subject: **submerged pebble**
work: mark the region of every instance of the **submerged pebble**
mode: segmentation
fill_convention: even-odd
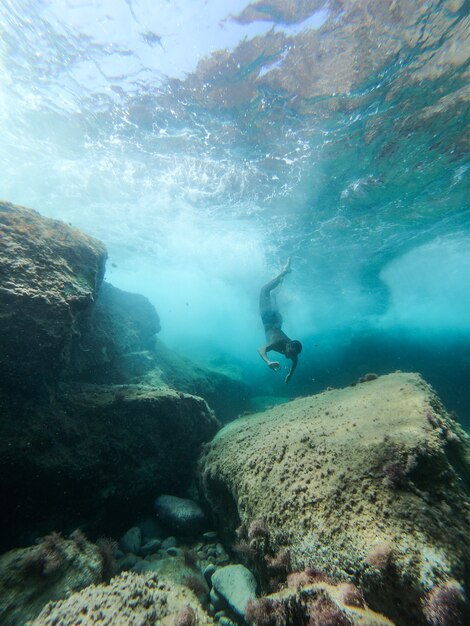
[[[139,551],[141,546],[142,534],[140,528],[137,526],[131,528],[123,535],[119,541],[119,546],[124,553],[132,553],[137,554]]]
[[[159,539],[151,539],[141,546],[140,553],[144,556],[145,556],[156,553],[159,549],[162,543]]]

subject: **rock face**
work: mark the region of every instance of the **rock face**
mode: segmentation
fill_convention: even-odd
[[[426,624],[422,602],[425,595],[443,581],[454,579],[468,589],[470,565],[470,439],[447,413],[431,389],[418,374],[395,373],[356,386],[299,399],[266,412],[236,420],[222,429],[207,448],[200,463],[200,489],[221,531],[233,542],[235,526],[243,524],[238,534],[244,537],[256,569],[269,579],[269,565],[288,553],[291,571],[314,567],[336,581],[351,581],[361,587],[370,606],[403,626]]]
[[[389,619],[369,609],[365,603],[361,592],[353,585],[349,583],[334,585],[324,581],[318,581],[308,584],[304,582],[299,586],[289,586],[281,591],[249,602],[245,611],[246,620],[250,624],[261,625],[266,623],[266,618],[273,618],[267,623],[285,626],[302,626],[306,625],[323,626],[395,626]]]
[[[4,554],[0,558],[0,622],[5,625],[23,625],[27,620],[35,618],[47,602],[64,598],[69,594],[103,580],[103,558],[98,547],[86,541],[83,535],[76,534],[77,540],[63,540],[57,532],[42,538],[38,545],[23,549],[16,549]]]
[[[196,395],[204,397],[221,421],[229,421],[247,409],[252,392],[251,388],[241,380],[203,366],[168,349],[158,338],[155,343],[155,360],[157,369],[150,372],[147,376],[149,382],[159,377],[171,387]]]
[[[161,329],[159,316],[153,306],[145,296],[123,291],[104,281],[98,295],[95,305],[90,312],[88,327],[80,341],[75,345],[69,375],[76,380],[95,383],[123,383],[146,373],[155,366],[153,355],[155,336]]]
[[[75,342],[71,362],[67,372],[67,378],[90,383],[124,383],[140,381],[154,387],[164,388],[168,387],[203,397],[221,420],[232,418],[246,409],[252,391],[243,381],[195,363],[169,349],[156,336],[160,329],[160,320],[152,304],[143,296],[126,292],[104,282],[99,292],[95,306],[90,310],[87,328],[83,331],[79,342]]]
[[[251,572],[245,566],[238,564],[233,564],[218,569],[212,576],[211,580],[214,590],[218,596],[222,597],[229,606],[238,616],[243,617],[248,603],[256,599],[257,583],[255,578]]]
[[[204,531],[208,525],[208,521],[203,511],[199,505],[192,500],[184,498],[180,498],[170,495],[160,495],[155,502],[155,508],[158,518],[169,530],[178,534],[189,535],[197,535]]]
[[[0,346],[0,376],[4,384],[9,382],[29,385],[44,378],[51,379],[68,361],[73,340],[80,332],[84,317],[94,300],[103,276],[106,252],[102,243],[59,221],[42,217],[35,211],[0,201]]]
[[[184,493],[189,485],[202,442],[209,441],[218,429],[218,423],[203,399],[170,390],[158,390],[137,386],[69,386],[63,385],[53,398],[11,398],[0,393],[2,416],[0,423],[0,499],[4,503],[0,522],[1,538],[9,546],[17,537],[13,536],[13,527],[18,534],[33,523],[35,528],[42,522],[45,529],[83,526],[84,520],[93,520],[99,530],[101,524],[110,524],[106,532],[110,534],[114,520],[123,526],[150,508],[156,493],[162,492]]]
[[[188,626],[195,623],[201,626],[210,626],[215,623],[203,610],[197,599],[190,590],[180,585],[167,583],[151,574],[143,575],[127,572],[113,579],[109,585],[92,585],[62,601],[48,604],[36,619],[32,622],[30,626],[75,626],[79,615],[80,624],[87,625],[99,624],[103,626],[114,626],[118,624],[125,624],[129,626]]]
[[[58,529],[69,531],[80,525],[89,532],[121,535],[125,527],[139,515],[149,514],[155,497],[164,492],[183,496],[189,486],[201,444],[211,439],[219,425],[204,400],[172,389],[195,393],[216,402],[226,416],[241,410],[243,392],[248,389],[242,383],[200,367],[174,354],[155,339],[161,322],[152,304],[143,296],[124,292],[102,281],[106,256],[104,245],[61,222],[40,216],[36,211],[0,202],[0,497],[3,503],[0,519],[0,547],[6,549],[33,541],[39,535]]]

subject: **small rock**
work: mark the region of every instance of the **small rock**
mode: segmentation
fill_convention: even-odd
[[[162,542],[158,539],[151,539],[141,546],[140,553],[141,555],[145,556],[156,553],[159,549],[161,545]]]
[[[140,551],[142,535],[140,528],[136,526],[128,530],[121,538],[119,542],[119,546],[124,553],[132,553],[136,554]]]
[[[237,624],[227,617],[224,616],[220,618],[219,623],[222,626],[237,626]]]
[[[213,587],[211,591],[211,598],[214,590],[218,596],[222,597],[236,614],[243,617],[245,612],[245,607],[249,600],[256,598],[256,593],[257,585],[256,580],[252,572],[242,565],[238,564],[234,565],[228,565],[218,569],[212,576],[211,580]]]
[[[130,569],[137,563],[141,560],[140,557],[136,556],[135,554],[129,553],[123,559],[118,562],[118,565],[119,571],[129,570]]]
[[[143,573],[151,570],[151,565],[148,561],[144,560],[142,560],[135,563],[135,564],[131,569],[131,571],[138,573]]]
[[[166,550],[166,553],[171,556],[177,556],[181,553],[180,552],[176,547],[171,547]]]
[[[177,545],[177,541],[175,537],[171,536],[170,536],[166,538],[166,539],[162,541],[161,546],[160,546],[162,550],[165,550],[169,548],[176,547]]]
[[[167,533],[157,521],[157,520],[152,517],[148,517],[141,520],[137,525],[141,530],[142,536],[144,541],[147,542],[148,540],[157,538],[162,540],[166,537]]]
[[[208,531],[204,533],[203,533],[202,537],[204,541],[209,542],[216,541],[217,539],[217,533],[214,531]]]
[[[169,495],[162,495],[157,498],[155,502],[155,507],[157,515],[161,522],[176,533],[184,535],[197,535],[204,531],[207,526],[207,520],[203,511],[197,503],[191,500]]]
[[[214,617],[216,621],[221,621],[219,620],[223,617],[226,617],[226,615],[225,611],[218,611],[214,616]]]
[[[223,599],[218,595],[216,591],[212,588],[210,592],[210,600],[211,604],[216,612],[225,609],[225,605]]]
[[[216,565],[210,564],[205,567],[203,574],[205,578],[208,585],[211,585],[211,578],[214,573],[217,569]]]
[[[225,554],[225,555],[220,556],[216,559],[216,563],[219,565],[222,565],[227,563],[231,560],[230,559],[229,555]]]

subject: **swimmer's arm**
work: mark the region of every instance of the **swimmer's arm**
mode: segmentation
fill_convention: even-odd
[[[266,346],[262,346],[258,351],[261,357],[270,368],[274,371],[278,371],[281,367],[279,362],[275,361],[270,361],[268,357],[267,356],[267,352],[272,349],[273,349],[272,345],[268,345]]]
[[[297,356],[296,356],[292,358],[292,363],[291,368],[285,379],[285,383],[287,384],[290,380],[297,366]]]

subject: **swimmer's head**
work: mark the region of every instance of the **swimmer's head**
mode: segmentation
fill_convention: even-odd
[[[287,346],[287,351],[289,355],[295,355],[295,356],[301,353],[302,349],[302,345],[300,341],[296,340],[292,340]]]

